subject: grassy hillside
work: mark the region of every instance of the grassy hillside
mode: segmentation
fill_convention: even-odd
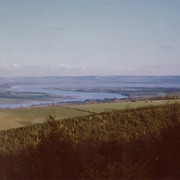
[[[39,123],[44,123],[47,118],[49,114],[55,113],[58,118],[61,119],[65,119],[75,117],[84,116],[89,114],[88,112],[84,112],[72,109],[68,109],[61,106],[52,106],[48,107],[41,107],[25,108],[6,110],[1,110],[0,113],[0,130],[5,130],[13,128],[23,127],[24,126],[31,125]]]
[[[36,125],[15,129],[0,132],[0,179],[66,179],[180,179],[180,173],[180,103],[174,103],[159,106],[155,106],[106,112],[65,120],[60,120],[52,115],[49,116],[47,122],[43,124]]]
[[[67,106],[67,107],[78,110],[82,110],[86,111],[93,112],[97,113],[110,111],[115,110],[121,110],[133,108],[137,108],[141,107],[152,106],[162,105],[168,103],[168,102],[172,102],[174,101],[160,100],[156,100],[150,101],[150,100],[148,101],[137,101],[131,102],[133,101],[117,102],[111,102],[105,103],[91,104],[75,105]]]
[[[131,101],[125,102],[101,103],[93,104],[73,105],[61,106],[63,105],[57,106],[37,107],[21,108],[17,109],[1,110],[0,113],[0,130],[5,130],[13,128],[16,128],[39,123],[44,123],[44,122],[47,118],[49,114],[55,113],[58,119],[65,119],[82,116],[88,115],[92,113],[98,113],[107,111],[118,110],[124,109],[141,107],[153,105],[161,105],[167,103],[167,101],[165,100],[160,100],[158,101],[145,101],[129,102]]]

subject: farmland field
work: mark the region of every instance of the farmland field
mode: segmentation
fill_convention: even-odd
[[[22,108],[3,110],[0,111],[0,130],[4,130],[8,129],[21,127],[38,123],[44,123],[49,115],[54,114],[56,115],[57,119],[65,119],[89,115],[91,113],[98,113],[107,111],[118,110],[148,106],[153,105],[161,105],[167,103],[167,101],[165,100],[157,101],[145,101],[129,102],[131,101],[125,102],[101,103],[89,104],[75,105],[62,105],[56,106],[38,107],[34,107]]]
[[[0,130],[4,130],[8,129],[21,127],[23,126],[30,125],[38,123],[44,123],[49,115],[51,114],[55,114],[56,115],[58,119],[65,119],[75,117],[84,116],[89,114],[90,113],[75,110],[71,109],[64,108],[59,106],[54,106],[52,107],[39,107],[27,108],[23,108],[7,110],[1,110],[0,113]]]
[[[79,105],[66,106],[77,110],[81,110],[98,113],[107,111],[118,110],[122,110],[131,108],[135,108],[149,106],[153,106],[166,104],[167,103],[172,101],[162,100],[155,100],[151,101],[139,101],[133,102],[129,101],[121,102],[102,103],[91,104]]]

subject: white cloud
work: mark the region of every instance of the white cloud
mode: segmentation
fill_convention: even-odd
[[[52,67],[53,66],[21,66],[17,64],[14,64],[0,63],[0,77],[23,77],[21,76],[27,77],[46,76],[78,76],[83,75],[83,68],[77,66],[73,66],[64,64],[59,64]]]
[[[9,65],[3,62],[1,63],[0,64],[0,69],[8,69],[9,67]]]
[[[2,62],[1,64],[0,62],[0,69],[3,70],[10,70],[15,69],[13,70],[21,68],[21,66],[15,63],[10,64]]]
[[[14,64],[0,63],[0,77],[23,77],[21,76],[28,77],[49,76],[88,76],[95,75],[93,76],[114,75],[179,75],[179,71],[180,65],[160,65],[141,67],[140,68],[128,67],[106,68],[96,67],[97,68],[83,67],[73,66],[65,64],[59,64],[52,67],[53,66],[21,66],[17,64]],[[174,72],[170,74],[167,73],[170,72]]]
[[[59,64],[51,67],[53,68],[51,69],[83,69],[81,67],[77,66],[73,66],[65,64],[61,63],[63,64]]]

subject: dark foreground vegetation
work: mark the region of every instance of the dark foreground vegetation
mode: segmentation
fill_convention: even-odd
[[[45,124],[32,126],[0,132],[0,179],[78,179],[180,179],[180,103],[174,103],[161,106],[140,108],[136,109],[129,109],[122,111],[114,111],[66,120],[57,121],[55,116],[51,115]]]

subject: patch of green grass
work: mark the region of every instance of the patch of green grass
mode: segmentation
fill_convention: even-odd
[[[169,101],[165,100],[155,100],[151,101],[142,101],[130,102],[132,101],[125,102],[121,102],[105,103],[92,104],[78,105],[74,105],[68,106],[69,108],[76,109],[80,110],[93,112],[98,113],[107,111],[118,110],[122,110],[126,109],[142,107],[151,106],[162,105],[167,103]]]
[[[47,118],[50,114],[56,114],[56,117],[59,119],[65,119],[82,116],[85,116],[89,114],[88,112],[84,112],[72,109],[65,108],[60,106],[55,106],[51,107],[41,107],[25,108],[15,109],[0,111],[0,130],[4,130],[8,129],[21,127],[27,125],[39,123],[44,123]]]

